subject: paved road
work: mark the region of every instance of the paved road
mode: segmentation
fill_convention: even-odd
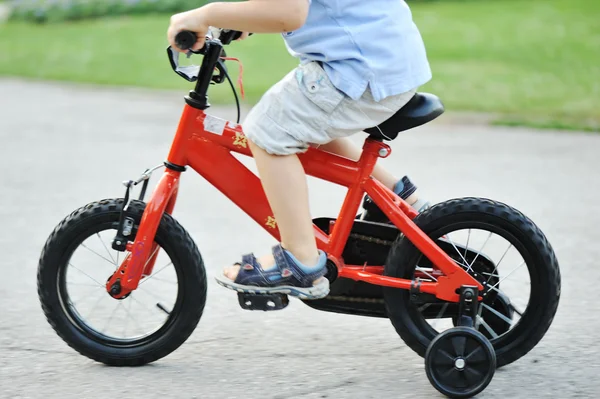
[[[163,161],[181,110],[183,93],[161,93],[132,90],[101,89],[0,80],[0,160],[3,172],[0,178],[1,265],[0,292],[0,398],[101,398],[114,397],[159,398],[441,398],[427,382],[422,359],[411,352],[396,335],[389,321],[317,312],[294,300],[284,312],[256,313],[241,310],[233,293],[217,286],[212,277],[238,253],[263,250],[273,243],[270,238],[202,179],[189,173],[185,175],[175,216],[189,230],[201,250],[209,275],[209,297],[205,314],[191,338],[177,352],[147,367],[132,369],[108,368],[88,360],[67,347],[53,332],[41,313],[36,291],[36,266],[42,245],[57,222],[75,208],[95,199],[122,196],[121,180],[137,176],[147,167]],[[443,123],[443,117],[440,121],[404,134],[392,144],[396,154],[384,162],[399,173],[409,173],[433,202],[465,195],[488,196],[512,204],[536,221],[549,237],[560,260],[563,278],[562,298],[556,320],[546,337],[529,355],[499,372],[481,398],[599,398],[597,379],[600,369],[598,302],[592,293],[600,283],[598,232],[600,209],[598,182],[600,136]],[[334,215],[344,192],[311,180],[311,199],[314,215]],[[212,111],[233,118],[227,109]]]

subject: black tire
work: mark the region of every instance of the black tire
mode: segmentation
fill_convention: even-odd
[[[183,227],[168,214],[164,215],[157,230],[155,241],[169,256],[177,273],[178,285],[178,293],[175,305],[163,326],[149,336],[131,341],[121,341],[109,338],[78,322],[73,316],[69,307],[64,305],[64,296],[61,280],[70,258],[80,243],[100,228],[105,227],[116,228],[124,199],[108,199],[91,203],[76,210],[59,223],[49,237],[43,249],[38,268],[38,293],[43,311],[49,323],[56,332],[68,345],[81,354],[96,361],[113,366],[137,366],[149,363],[168,355],[184,343],[194,330],[202,315],[206,301],[207,285],[206,276],[203,262],[195,243]],[[137,228],[146,205],[139,201],[131,201],[128,208],[128,214],[135,222],[133,233],[137,233]]]
[[[416,217],[413,222],[429,236],[435,239],[457,226],[483,225],[487,228],[505,232],[509,240],[519,251],[526,263],[530,273],[531,287],[528,307],[512,330],[491,341],[497,355],[497,368],[511,363],[522,357],[538,344],[549,328],[556,313],[559,301],[561,280],[558,262],[552,248],[544,235],[532,221],[520,212],[502,203],[480,198],[465,198],[450,200],[433,206]],[[396,331],[407,345],[423,358],[429,345],[438,333],[427,324],[417,308],[411,301],[409,291],[384,287],[384,299],[388,315]],[[423,254],[404,236],[400,235],[390,251],[385,267],[384,275],[394,277],[412,279],[418,261]]]
[[[482,333],[468,327],[454,327],[436,336],[426,351],[425,360],[426,375],[434,388],[449,398],[460,399],[472,397],[482,392],[492,380],[496,369],[496,358],[494,348]],[[456,369],[456,361],[459,357],[466,361],[462,369]],[[456,353],[457,348],[454,344],[462,343],[461,353]]]

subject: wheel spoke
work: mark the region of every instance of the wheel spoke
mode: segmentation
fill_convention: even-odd
[[[492,290],[508,298],[508,295],[502,291],[502,290],[495,287],[489,286],[489,290],[484,293],[483,296],[484,298],[488,296],[489,292]],[[511,303],[510,305],[513,310],[521,317],[524,312],[525,311],[519,310]],[[527,307],[527,305],[524,306]]]
[[[500,278],[501,276],[496,274],[485,272],[481,272],[482,275],[486,275],[491,277],[490,278],[490,280],[492,276],[493,277]],[[488,282],[489,280],[489,279],[487,280]]]
[[[478,330],[482,313],[483,307],[479,305],[477,315],[475,322],[475,327],[474,325],[475,330]]]
[[[126,318],[125,320],[123,333],[123,337],[124,337],[128,336],[126,334],[128,322],[129,318]],[[131,309],[131,305],[133,302],[134,301],[129,301],[129,310]]]
[[[81,246],[85,248],[99,257],[103,259],[109,263],[113,266],[115,266],[115,265],[114,261],[108,259],[104,256],[93,250],[82,243]]]
[[[169,262],[168,264],[164,266],[158,271],[154,273],[148,277],[144,278],[139,284],[138,287],[145,283],[147,281],[153,278],[154,277],[166,268],[171,265],[172,265],[172,262]]]
[[[459,255],[465,263],[461,266],[467,266],[468,264],[468,262],[462,254],[458,249],[452,240],[449,233],[448,234],[447,232],[446,237],[451,244],[455,250]]]
[[[492,273],[496,272],[499,266],[503,260],[505,256],[508,252],[512,246],[512,243],[509,243],[509,245],[500,259],[497,264],[496,264]],[[490,276],[486,282],[487,284],[491,280],[492,276]]]
[[[437,328],[438,322],[442,317],[446,310],[449,304],[448,302],[445,302],[442,306],[439,313],[437,315],[435,319],[435,322]]]
[[[440,319],[444,314],[449,304],[448,302],[445,302],[440,311],[436,317],[436,319]]]
[[[451,339],[452,345],[457,356],[464,356],[464,354],[466,343],[466,337],[464,336],[456,336]]]
[[[511,303],[510,307],[511,307],[513,311],[519,315],[521,317],[522,317],[523,311],[518,310],[514,305],[514,304]]]
[[[491,232],[489,232],[489,234],[487,238],[473,260],[469,265],[467,272],[471,271],[473,265],[483,250],[483,249],[491,237],[493,233]]]
[[[439,378],[443,383],[451,386],[455,386],[458,378],[459,377],[459,373],[454,367],[450,367],[449,369],[439,374]]]
[[[144,292],[145,292],[151,296],[155,299],[157,299],[157,302],[167,302],[168,304],[168,301],[163,300],[163,298],[159,295],[151,291],[146,290],[146,289],[141,287],[141,283],[139,286],[138,284],[138,289],[139,289]],[[139,302],[138,300],[137,302]]]
[[[70,290],[69,286],[72,285],[84,287],[92,287],[95,289],[93,290],[90,288],[85,290],[85,293],[81,295],[83,296],[78,301],[74,302],[69,299],[69,300],[73,306],[76,303],[81,303],[85,297],[85,299],[94,298],[94,292],[96,295],[99,291],[102,295],[105,291],[104,286],[102,286],[100,291],[97,290],[99,284],[83,283],[67,282],[67,294]]]
[[[115,307],[109,318],[106,323],[104,327],[101,331],[104,335],[104,332],[112,320],[113,317],[117,309],[119,309],[120,305],[121,305],[121,301],[118,301],[118,302]]]
[[[101,287],[104,287],[104,285],[99,282],[88,274],[84,272],[75,266],[71,263],[70,262],[67,264],[77,270],[81,273],[83,274],[95,282],[96,282],[97,285]]]
[[[491,289],[492,290],[500,294],[507,296],[503,291],[493,286],[488,286],[488,291],[486,291],[483,295],[484,299],[488,294]]]
[[[477,317],[481,325],[483,325],[483,326],[493,338],[494,339],[498,338],[498,335],[489,325],[482,317],[479,316]]]
[[[429,302],[427,303],[426,303],[417,309],[421,312],[429,307],[432,304]]]
[[[86,318],[88,319],[91,318],[91,317],[101,300],[103,299],[104,295],[101,295],[98,299],[95,304],[92,308],[90,312]]]
[[[418,270],[426,275],[435,281],[437,281],[437,278],[436,278],[432,275],[426,271],[421,267],[417,266],[416,265],[415,270]]]
[[[482,303],[482,306],[499,318],[504,321],[510,325],[514,324],[513,323],[513,320],[504,315],[495,309],[484,303]]]
[[[73,300],[69,299],[70,304],[73,306],[80,304],[91,298],[95,298],[95,296],[93,295],[84,295],[76,301],[71,301]],[[99,292],[104,295],[104,291],[95,291],[96,295]]]
[[[468,234],[467,241],[465,247],[465,258],[467,257],[469,241],[470,239],[471,229],[468,229]]]
[[[114,260],[112,256],[112,255],[108,249],[108,248],[102,239],[99,232],[96,233],[96,234],[101,242],[105,249],[112,261],[115,265],[116,267],[117,263]]]
[[[130,312],[123,304],[121,301],[119,303],[128,315],[134,322],[137,328],[138,326],[139,330],[141,330],[142,335],[146,334],[145,333],[143,329],[139,324],[136,318],[134,318],[132,314]]]
[[[153,314],[156,312],[157,312],[157,310],[153,310],[148,307],[148,306],[141,302],[131,294],[130,297],[132,299],[137,303],[144,307],[149,312]]]
[[[89,287],[93,287],[97,288],[98,286],[98,284],[81,283],[73,282],[67,282],[68,285],[85,286]]]
[[[171,281],[168,280],[155,277],[153,278],[157,281],[159,281],[171,284],[177,285],[179,283]]]
[[[468,365],[469,364],[475,363],[475,364],[483,362],[487,360],[487,357],[482,347],[483,346],[478,346],[476,349],[471,352],[465,357],[465,362],[466,360]]]
[[[433,363],[436,365],[439,365],[454,366],[455,359],[449,353],[442,349],[437,350],[437,355]]]
[[[483,374],[479,371],[474,368],[470,367],[468,367],[463,370],[463,373],[462,373],[466,380],[468,385],[471,386],[479,384],[483,379]]]
[[[492,286],[491,287],[491,288],[495,288],[496,287],[503,281],[524,265],[525,265],[525,261],[523,261],[523,262],[509,273],[504,277],[497,282],[497,283]]]

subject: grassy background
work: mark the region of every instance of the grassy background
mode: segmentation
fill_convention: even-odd
[[[152,14],[161,13],[173,13],[202,6],[211,0],[6,0],[5,2],[10,3],[12,9],[11,20],[16,20],[38,22],[56,22],[74,20],[92,19],[103,16]],[[219,0],[223,1],[233,1],[231,0]]]
[[[600,0],[497,0],[475,1],[446,0],[437,2],[410,2],[414,17],[425,40],[434,75],[433,80],[421,89],[440,95],[449,110],[479,111],[498,114],[500,123],[549,127],[600,130]],[[0,75],[117,85],[128,85],[187,91],[191,85],[171,72],[167,58],[165,34],[169,19],[167,14],[163,16],[135,16],[56,24],[34,25],[21,22],[11,22],[0,26]],[[265,90],[297,64],[297,60],[289,56],[279,35],[257,35],[247,40],[227,47],[229,55],[239,57],[244,64],[244,84],[248,103],[255,102]],[[230,102],[233,98],[227,84],[211,89],[211,102],[216,103]],[[237,65],[229,62],[231,74],[236,75]],[[200,63],[199,56],[191,62]]]

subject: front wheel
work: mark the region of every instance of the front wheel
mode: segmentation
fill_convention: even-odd
[[[116,299],[109,295],[105,287],[106,282],[127,255],[112,249],[111,242],[117,230],[123,199],[109,199],[88,204],[69,215],[55,228],[44,246],[38,266],[38,295],[47,320],[59,336],[70,346],[81,354],[94,360],[111,366],[138,366],[155,361],[171,353],[187,340],[199,322],[205,306],[207,286],[204,264],[195,243],[183,227],[167,214],[163,216],[155,237],[157,259],[152,274],[141,279],[138,288],[123,299]],[[133,201],[128,204],[128,214],[134,221],[131,241],[135,237],[145,206],[143,202]]]
[[[504,204],[486,199],[466,198],[447,201],[436,205],[417,216],[413,222],[432,239],[445,241],[448,255],[484,285],[483,300],[480,304],[475,328],[488,337],[495,350],[498,368],[511,363],[528,353],[544,336],[554,317],[559,303],[561,278],[557,259],[546,237],[532,221],[520,212]],[[457,315],[457,306],[426,294],[411,294],[407,290],[384,288],[384,298],[388,315],[397,332],[409,347],[423,357],[429,345],[438,334],[454,326],[453,320]],[[400,235],[390,251],[384,271],[385,276],[414,280],[417,275],[424,281],[435,282],[441,273],[408,239]]]

